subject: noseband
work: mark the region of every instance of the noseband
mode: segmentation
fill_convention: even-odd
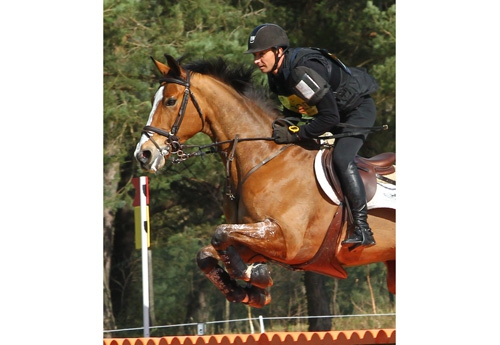
[[[161,78],[159,81],[161,87],[169,83],[173,83],[181,85],[185,87],[182,103],[177,117],[170,132],[151,126],[146,126],[143,128],[143,132],[152,142],[160,152],[164,156],[171,152],[179,157],[179,158],[173,162],[180,162],[190,157],[190,155],[183,152],[183,145],[179,142],[179,138],[176,135],[183,120],[188,102],[189,97],[190,97],[202,121],[202,129],[205,125],[205,121],[200,107],[194,95],[190,89],[190,78],[191,74],[190,71],[186,70],[186,80],[171,78]],[[151,131],[167,138],[166,140],[167,148],[162,149],[152,138]]]

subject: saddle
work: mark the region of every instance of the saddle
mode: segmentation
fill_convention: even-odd
[[[310,270],[315,272],[334,276],[340,279],[346,279],[347,273],[340,263],[337,258],[337,250],[340,240],[340,236],[343,230],[347,228],[348,215],[345,205],[341,202],[336,212],[325,235],[323,242],[315,256],[305,263],[291,266],[293,270]],[[373,198],[376,192],[377,186],[377,179],[384,180],[383,175],[389,175],[395,172],[395,153],[383,153],[370,158],[366,158],[359,156],[355,157],[355,162],[360,172],[366,190],[367,202]],[[339,200],[343,200],[343,193],[332,163],[333,150],[329,149],[324,151],[321,157],[323,168],[327,179]],[[385,181],[394,182],[386,178]],[[332,270],[336,272],[333,275]]]
[[[395,172],[394,164],[396,159],[395,153],[390,152],[386,152],[370,158],[365,158],[357,155],[354,160],[358,168],[365,187],[367,202],[369,202],[374,196],[377,189],[377,179],[383,177],[383,175],[389,175]],[[339,200],[343,200],[343,195],[340,183],[334,170],[332,161],[333,153],[333,149],[325,150],[322,156],[323,169],[328,180]]]

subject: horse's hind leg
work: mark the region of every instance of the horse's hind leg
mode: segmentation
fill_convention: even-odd
[[[268,293],[264,289],[253,286],[243,287],[237,284],[222,267],[218,265],[217,253],[212,246],[207,246],[200,250],[197,256],[197,264],[207,277],[226,297],[231,302],[239,302],[247,304],[254,307],[262,307],[270,303],[271,299]]]
[[[395,259],[390,261],[386,261],[385,264],[387,268],[387,283],[388,289],[392,294],[396,294],[396,263]]]

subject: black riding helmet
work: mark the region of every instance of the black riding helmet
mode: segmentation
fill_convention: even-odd
[[[262,24],[256,27],[251,33],[248,40],[248,50],[243,53],[247,54],[254,53],[265,50],[271,48],[276,48],[283,47],[284,49],[289,47],[289,42],[288,37],[285,31],[279,26],[274,24],[266,23],[267,24]]]

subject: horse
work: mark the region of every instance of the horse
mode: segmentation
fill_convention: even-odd
[[[346,278],[347,274],[344,268],[381,262],[387,266],[387,289],[395,295],[395,265],[396,261],[395,222],[395,208],[383,207],[369,209],[368,221],[376,239],[376,246],[354,250],[342,246],[340,242],[346,236],[347,224],[346,208],[343,202],[333,202],[318,182],[313,166],[321,147],[296,144],[279,145],[272,140],[272,125],[282,116],[252,90],[252,67],[231,66],[223,59],[201,60],[182,65],[172,56],[165,54],[166,64],[151,58],[161,74],[160,85],[153,98],[151,111],[133,155],[143,170],[153,173],[159,172],[170,158],[174,164],[203,153],[202,148],[194,152],[187,152],[186,140],[201,132],[209,136],[226,169],[226,193],[223,203],[223,211],[227,224],[221,224],[216,227],[210,244],[200,249],[196,257],[197,265],[210,281],[223,293],[227,300],[246,304],[260,309],[272,301],[268,288],[274,284],[267,264],[275,263],[293,270],[312,271],[336,278]],[[373,158],[373,166],[382,165]]]

